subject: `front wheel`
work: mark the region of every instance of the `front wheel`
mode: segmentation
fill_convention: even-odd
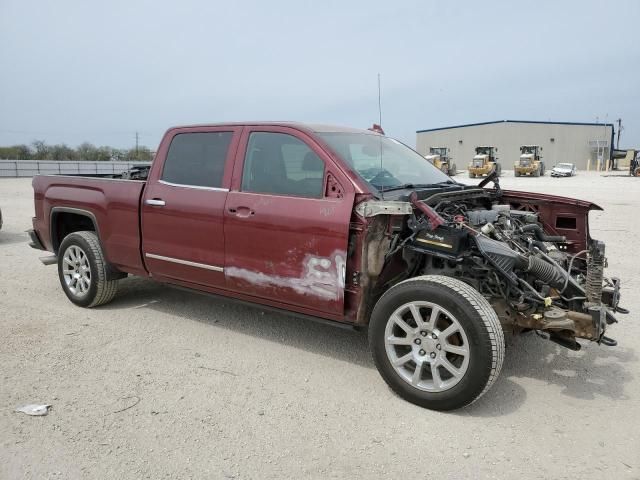
[[[60,282],[65,293],[71,302],[81,307],[93,307],[110,302],[115,296],[117,289],[117,280],[108,280],[109,272],[98,237],[94,231],[79,231],[66,236],[60,246],[58,257],[58,270]]]
[[[437,410],[452,410],[471,404],[487,391],[498,377],[504,358],[504,335],[498,318],[492,307],[480,293],[464,282],[449,277],[429,275],[406,280],[392,287],[378,301],[373,311],[369,328],[369,342],[375,364],[382,377],[395,392],[407,401],[426,408]]]

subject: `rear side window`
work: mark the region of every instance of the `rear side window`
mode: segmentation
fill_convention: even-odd
[[[309,146],[294,136],[280,133],[260,132],[255,132],[250,134],[244,166],[242,184],[242,190],[245,191],[315,198],[323,197],[324,169],[324,163]]]
[[[226,159],[233,132],[204,132],[200,133],[189,133],[177,134],[171,142],[163,170],[161,180],[175,184],[218,188],[222,186],[222,181]]]

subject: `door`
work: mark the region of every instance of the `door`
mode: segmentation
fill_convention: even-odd
[[[178,280],[206,286],[224,287],[224,251],[223,214],[232,172],[233,159],[241,131],[239,127],[200,127],[177,129],[164,140],[157,155],[158,159],[165,158],[164,164],[151,173],[142,201],[142,247],[145,263],[152,276]]]
[[[225,213],[225,271],[227,287],[241,293],[310,309],[318,313],[343,314],[344,305],[345,265],[346,260],[349,225],[354,199],[354,188],[338,170],[330,157],[310,136],[289,127],[254,127],[244,129],[234,170],[232,189],[228,195]]]

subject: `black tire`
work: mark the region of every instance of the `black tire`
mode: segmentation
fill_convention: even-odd
[[[541,176],[540,175],[540,168],[542,167],[538,167],[533,173],[532,176],[537,177]]]
[[[113,299],[117,291],[118,280],[108,280],[108,267],[98,237],[94,231],[80,231],[69,234],[63,239],[58,252],[58,272],[61,285],[65,293],[71,302],[79,306],[90,308],[108,303]],[[89,267],[89,285],[84,292],[74,292],[73,282],[70,286],[65,278],[65,271],[68,278],[71,271],[66,269],[68,265],[65,261],[66,254],[72,247],[79,248],[86,257]],[[78,280],[75,284],[77,291]]]
[[[472,287],[462,281],[448,277],[435,275],[427,275],[403,281],[390,289],[379,299],[373,310],[369,327],[369,342],[375,364],[379,372],[388,385],[402,398],[416,405],[435,410],[453,410],[469,405],[482,396],[493,384],[498,376],[502,366],[505,348],[503,331],[496,313],[484,297]],[[466,369],[457,382],[442,391],[426,391],[413,385],[409,380],[405,380],[392,364],[388,353],[386,340],[388,323],[393,322],[393,314],[412,302],[424,302],[432,303],[443,311],[445,322],[451,314],[464,332],[469,356]],[[413,349],[418,340],[410,340],[411,345],[405,348]],[[452,345],[445,339],[431,340]],[[442,350],[438,345],[439,355],[450,355]],[[418,345],[418,349],[427,348],[425,339],[424,347]],[[405,365],[412,365],[413,360],[409,360]],[[420,355],[426,355],[422,349]],[[437,365],[438,360],[432,360]]]
[[[497,163],[496,166],[497,176],[500,177],[501,175],[501,164]]]
[[[469,172],[468,174],[469,178],[475,178],[475,174]]]
[[[453,163],[449,171],[449,176],[455,176],[457,173],[457,167],[455,163]]]

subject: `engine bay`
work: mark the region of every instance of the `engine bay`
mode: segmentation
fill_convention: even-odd
[[[457,278],[471,285],[490,301],[505,328],[511,328],[514,332],[531,331],[570,349],[581,349],[575,339],[582,338],[608,345],[615,345],[616,341],[605,336],[606,325],[616,322],[615,313],[628,313],[619,304],[620,279],[604,277],[606,262],[604,243],[590,238],[587,231],[581,243],[545,229],[544,211],[522,204],[503,194],[497,182],[494,189],[472,188],[432,193],[414,192],[401,199],[412,205],[410,214],[404,216],[405,222],[390,221],[391,239],[386,259],[399,255],[407,266],[406,277],[431,274],[444,275]]]

